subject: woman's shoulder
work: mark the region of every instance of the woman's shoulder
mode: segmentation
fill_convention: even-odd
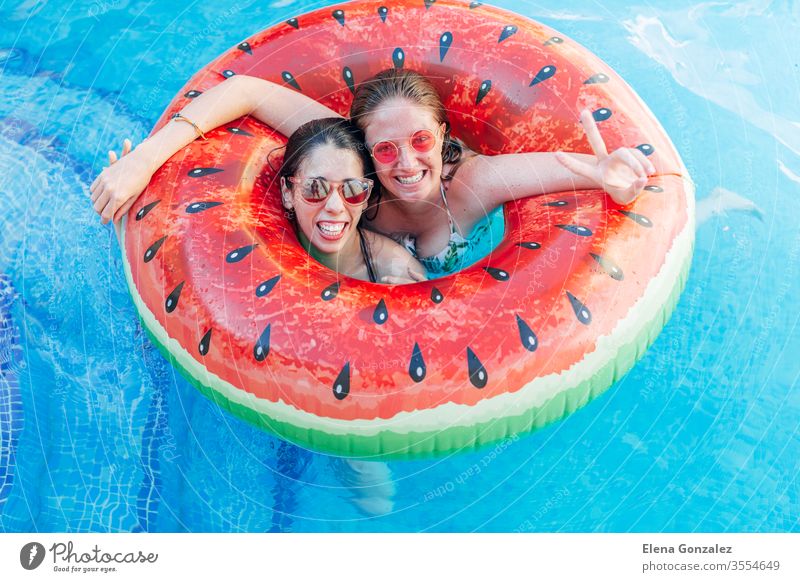
[[[405,247],[391,237],[368,229],[364,229],[363,233],[375,259],[379,260],[383,257],[387,258],[411,256]]]
[[[449,210],[457,225],[460,232],[468,232],[479,219],[486,214],[486,193],[497,180],[489,165],[490,156],[485,155],[470,151],[469,153],[449,175],[448,179],[442,182],[446,194]]]
[[[410,270],[424,275],[424,269],[405,247],[388,236],[369,230],[363,230],[366,241],[369,245],[372,259],[380,277],[387,276],[406,277]]]

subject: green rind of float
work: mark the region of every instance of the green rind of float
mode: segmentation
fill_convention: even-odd
[[[453,453],[479,449],[487,445],[518,435],[532,432],[564,418],[603,393],[628,372],[654,342],[674,311],[687,280],[693,254],[690,250],[686,257],[675,285],[663,306],[640,330],[633,340],[619,347],[617,357],[603,366],[587,380],[554,396],[541,406],[529,409],[522,414],[467,426],[455,426],[433,431],[397,434],[390,431],[382,431],[378,435],[332,434],[320,430],[301,428],[286,422],[277,421],[238,402],[233,401],[191,375],[148,327],[140,314],[143,327],[164,357],[196,388],[208,398],[234,415],[279,437],[324,453],[356,457],[373,460],[409,459],[439,457]]]

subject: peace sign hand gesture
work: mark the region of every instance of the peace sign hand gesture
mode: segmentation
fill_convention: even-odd
[[[556,152],[556,158],[562,165],[573,173],[593,181],[604,189],[618,205],[628,205],[640,194],[647,183],[647,176],[655,173],[655,167],[640,150],[633,148],[620,148],[609,154],[592,114],[587,108],[581,112],[580,119],[595,157],[595,161],[578,159],[561,152]]]

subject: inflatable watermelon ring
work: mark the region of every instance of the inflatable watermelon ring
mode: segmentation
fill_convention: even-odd
[[[320,266],[303,251],[281,208],[275,173],[267,162],[268,154],[286,139],[251,118],[240,119],[187,146],[160,169],[121,227],[125,272],[140,317],[157,346],[203,393],[238,416],[295,443],[331,453],[374,458],[407,458],[475,447],[544,426],[576,410],[609,387],[643,355],[673,310],[687,277],[694,239],[693,188],[682,162],[663,129],[629,86],[593,54],[543,25],[504,10],[452,0],[396,0],[388,3],[365,1],[321,9],[283,22],[242,42],[196,74],[165,111],[156,129],[200,93],[238,73],[284,83],[346,116],[355,85],[388,67],[413,69],[432,79],[449,111],[454,134],[483,153],[559,150],[591,152],[577,117],[582,108],[591,108],[609,149],[631,145],[648,154],[659,172],[631,206],[619,207],[600,191],[572,191],[525,199],[505,205],[506,237],[484,260],[452,276],[412,285],[388,286],[350,279]]]

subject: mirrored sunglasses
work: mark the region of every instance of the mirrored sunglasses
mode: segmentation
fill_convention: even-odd
[[[291,176],[286,178],[288,182],[299,187],[301,196],[309,203],[316,204],[325,202],[335,188],[346,203],[353,205],[359,205],[367,200],[373,187],[373,181],[369,179],[357,179],[353,178],[342,181],[330,181],[322,177],[295,177]]]

